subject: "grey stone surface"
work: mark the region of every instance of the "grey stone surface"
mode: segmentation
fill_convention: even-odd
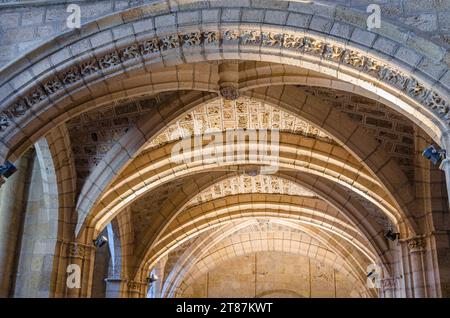
[[[264,21],[267,23],[276,24],[284,24],[288,15],[288,13],[284,11],[280,11],[270,10],[266,12],[265,19]]]
[[[308,27],[309,24],[312,16],[310,15],[298,13],[290,13],[287,21],[287,25],[297,27],[304,28]]]
[[[264,13],[266,13],[262,10],[252,9],[243,9],[242,12],[242,19],[251,22],[263,22],[264,18]]]
[[[388,39],[381,37],[375,41],[375,42],[373,46],[376,49],[384,53],[391,55],[394,53],[397,46],[394,42]]]
[[[422,31],[430,32],[438,30],[437,15],[435,14],[419,14],[402,19],[403,22],[407,25],[412,26]]]
[[[332,1],[337,6],[328,8],[314,4],[305,4],[293,2],[258,0],[231,0],[194,3],[183,2],[175,6],[181,7],[186,10],[196,7],[204,7],[201,18],[189,12],[179,14],[177,23],[181,24],[200,19],[204,22],[216,22],[220,14],[223,21],[237,21],[241,16],[247,21],[279,24],[287,21],[287,25],[303,27],[311,22],[311,29],[326,33],[332,26],[318,17],[333,17],[344,22],[363,27],[365,22],[364,17],[368,5],[374,3],[380,5],[383,19],[402,24],[405,28],[397,30],[382,30],[389,33],[392,38],[406,41],[402,34],[406,34],[408,29],[415,30],[444,45],[450,46],[450,29],[449,24],[450,0],[346,0]],[[66,12],[67,1],[29,1],[25,4],[21,1],[8,1],[2,0],[0,4],[0,45],[4,50],[0,55],[0,67],[26,51],[62,32],[67,30],[65,22],[70,13]],[[130,1],[124,0],[96,0],[88,1],[74,0],[69,3],[75,3],[80,5],[82,12],[82,23],[98,19],[103,16],[139,5],[153,2],[153,0]],[[173,23],[173,17],[156,17],[157,25],[161,26]],[[332,33],[341,36],[346,35],[347,31],[334,24]],[[361,38],[359,33],[354,39],[359,43],[364,43],[371,40]],[[136,24],[135,31],[143,30],[151,25]],[[229,9],[205,9],[228,5]],[[286,18],[288,9],[299,14],[291,14]],[[275,10],[256,10],[256,8],[268,8]],[[27,3],[36,3],[40,6],[31,6]],[[351,9],[358,9],[361,14],[355,12]],[[314,15],[312,19],[304,13]]]

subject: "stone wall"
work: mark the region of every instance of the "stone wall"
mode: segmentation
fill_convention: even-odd
[[[183,297],[242,297],[246,298],[259,297],[299,297],[304,298],[325,297],[329,298],[360,297],[359,291],[353,282],[331,267],[302,256],[280,252],[259,252],[236,257],[224,262],[209,272],[200,276],[196,282],[185,290]]]
[[[94,20],[100,17],[129,8],[143,4],[155,2],[154,0],[80,0],[64,1],[58,0],[54,1],[32,0],[0,0],[0,67],[32,49],[47,40],[67,30],[66,21],[70,14],[66,11],[68,3],[75,3],[80,5],[82,23]],[[347,13],[350,24],[352,16],[345,9],[349,7],[361,10],[365,12],[368,4],[377,3],[381,5],[383,18],[400,23],[404,26],[403,31],[406,37],[409,30],[413,30],[430,38],[442,44],[450,44],[450,1],[444,0],[337,0],[332,2],[342,6],[339,12],[344,17]],[[257,7],[262,3],[268,2],[263,0],[234,0],[229,2],[231,7]],[[287,4],[283,1],[270,1],[279,2],[273,5],[281,9]],[[169,7],[176,5],[177,1],[168,0]],[[316,15],[330,15],[326,12],[315,12]],[[209,2],[213,5],[216,1],[204,1],[206,7]]]

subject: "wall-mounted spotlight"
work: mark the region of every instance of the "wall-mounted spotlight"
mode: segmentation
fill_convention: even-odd
[[[150,285],[151,284],[157,281],[159,278],[156,274],[152,273],[151,273],[149,277],[147,277],[147,281]]]
[[[397,232],[393,232],[392,230],[389,230],[389,231],[385,233],[384,237],[391,241],[395,241],[395,240],[399,239],[400,235],[401,234]]]
[[[373,270],[367,273],[367,278],[369,278],[373,275],[374,275],[376,271],[374,268]]]
[[[423,151],[422,155],[429,160],[435,165],[439,164],[440,162],[441,161],[446,158],[446,151],[442,149],[438,150],[432,145],[430,145]]]
[[[97,239],[93,240],[93,242],[95,246],[95,247],[99,248],[106,244],[108,242],[108,238],[104,235],[100,235]]]
[[[7,178],[8,178],[17,171],[17,169],[11,162],[7,161],[6,161],[4,165],[0,165],[0,176]]]

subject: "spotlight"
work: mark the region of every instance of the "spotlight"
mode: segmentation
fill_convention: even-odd
[[[148,276],[147,281],[150,285],[151,284],[157,281],[159,278],[156,274],[152,273],[151,273],[149,277]]]
[[[100,235],[98,238],[93,241],[94,245],[98,248],[102,247],[102,246],[108,242],[108,238],[104,235]]]
[[[375,275],[376,270],[374,269],[368,273],[367,274],[367,278],[370,278],[374,273]]]
[[[8,178],[17,171],[17,169],[11,162],[7,161],[6,160],[5,164],[0,166],[0,176],[7,178]]]
[[[400,233],[394,232],[391,230],[389,230],[389,231],[385,233],[385,238],[386,238],[391,241],[394,241],[398,239],[400,235]]]
[[[445,159],[446,155],[446,151],[442,149],[441,150],[437,150],[433,145],[430,145],[423,151],[422,155],[429,160],[435,165],[437,165],[441,160]]]

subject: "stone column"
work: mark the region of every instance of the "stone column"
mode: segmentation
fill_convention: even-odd
[[[154,273],[158,276],[158,280],[153,283],[154,285],[155,298],[161,298],[162,296],[161,294],[164,281],[165,267],[166,263],[168,259],[168,255],[167,255],[161,259],[157,264],[154,269]]]
[[[75,269],[77,265],[79,269],[80,280],[80,284],[79,288],[70,286],[67,284],[69,276],[72,273],[66,271],[65,287],[66,291],[66,296],[70,298],[90,297],[92,285],[92,279],[91,274],[92,270],[91,266],[94,255],[94,248],[92,245],[77,243],[79,242],[64,242],[62,245],[64,250],[64,254],[66,266],[67,270],[71,266],[75,265]]]
[[[124,280],[119,277],[111,277],[105,279],[106,285],[106,293],[105,298],[120,298],[121,288],[121,287],[124,282]]]
[[[443,133],[441,138],[442,148],[446,150],[446,157],[441,163],[439,167],[439,168],[445,172],[446,184],[447,190],[447,194],[449,206],[450,208],[450,193],[449,195],[450,187],[450,136],[450,131],[445,132],[447,133]]]
[[[426,286],[424,268],[424,262],[423,258],[426,244],[425,238],[419,236],[408,239],[407,242],[409,253],[411,268],[411,273],[413,281],[413,292],[414,298],[422,298],[426,297]]]
[[[0,284],[0,298],[9,297],[13,292],[14,279],[17,271],[17,249],[20,249],[20,245],[22,233],[24,211],[26,207],[26,199],[28,195],[29,179],[30,178],[32,162],[34,157],[32,153],[26,153],[16,164],[18,171],[8,179],[5,180],[0,190]]]
[[[450,187],[450,158],[445,158],[441,163],[439,167],[439,168],[445,172],[446,184],[448,197],[449,207],[450,205],[450,195],[448,194]],[[450,156],[450,150],[447,152],[447,156]]]

